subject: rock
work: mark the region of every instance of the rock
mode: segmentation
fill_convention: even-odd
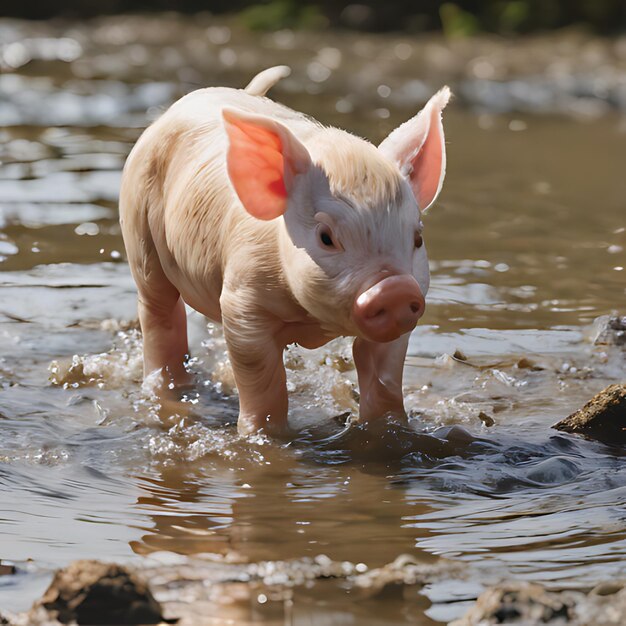
[[[456,349],[453,355],[452,355],[454,359],[462,361],[467,361],[468,357],[461,350],[457,349]]]
[[[547,592],[539,585],[531,583],[524,582],[520,583],[507,583],[490,588],[478,597],[475,605],[471,607],[464,617],[454,622],[449,626],[486,626],[490,624],[538,624],[568,621],[571,615],[571,610],[574,603],[571,599],[563,598],[559,595]]]
[[[612,315],[604,315],[595,319],[590,333],[592,342],[596,345],[615,345],[626,346],[626,316]]]
[[[51,584],[37,605],[43,607],[62,623],[74,621],[79,624],[154,624],[163,621],[161,608],[152,595],[147,585],[123,566],[102,563],[97,561],[82,560],[73,562],[66,568],[57,571]]]
[[[626,384],[613,384],[597,394],[586,404],[582,408],[553,426],[557,430],[584,435],[608,443],[626,443]]]
[[[487,427],[491,427],[495,424],[495,420],[489,415],[483,411],[481,411],[478,416],[478,417],[483,424]]]
[[[533,626],[539,624],[547,624],[577,626],[615,626],[624,624],[626,613],[626,589],[623,582],[612,581],[598,586],[588,594],[578,591],[548,591],[540,585],[526,582],[517,582],[505,583],[487,589],[462,618],[451,623],[450,626],[481,626],[502,625]]]
[[[16,569],[14,565],[4,564],[0,559],[0,576],[8,575],[12,575],[16,573]]]
[[[527,369],[533,371],[541,371],[545,369],[545,368],[537,364],[526,357],[521,357],[517,362],[515,366],[519,369]]]

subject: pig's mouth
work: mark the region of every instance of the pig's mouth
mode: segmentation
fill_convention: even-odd
[[[413,330],[424,312],[425,306],[425,299],[414,276],[407,274],[389,276],[380,280],[360,294],[356,299],[352,308],[352,318],[359,332],[365,339],[375,342],[390,342]]]

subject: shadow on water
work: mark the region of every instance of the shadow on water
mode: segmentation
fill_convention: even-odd
[[[487,439],[473,436],[470,432],[459,426],[442,427],[431,433],[421,433],[407,425],[384,418],[366,425],[347,424],[344,429],[327,437],[316,439],[312,432],[294,442],[305,450],[310,449],[310,453],[304,453],[303,458],[322,463],[349,463],[400,464],[411,463],[422,466],[428,466],[439,460],[452,456],[469,457],[490,444]]]

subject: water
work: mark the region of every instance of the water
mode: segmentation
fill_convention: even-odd
[[[152,553],[214,554],[235,562],[276,561],[321,555],[377,568],[406,553],[421,563],[436,563],[441,557],[464,565],[422,591],[398,597],[376,596],[363,602],[330,582],[297,591],[296,605],[306,623],[433,624],[457,617],[484,586],[505,578],[529,579],[557,588],[585,586],[626,574],[626,468],[623,449],[560,434],[549,427],[608,384],[624,380],[624,354],[618,346],[592,344],[589,328],[595,317],[623,308],[626,296],[624,122],[614,111],[600,116],[539,116],[495,106],[476,112],[454,103],[445,114],[449,164],[443,194],[424,222],[434,278],[425,317],[412,338],[405,376],[410,426],[350,427],[345,417],[357,407],[349,343],[342,339],[314,352],[290,348],[286,355],[295,439],[283,443],[258,436],[242,440],[235,434],[236,402],[220,329],[189,315],[197,384],[179,402],[161,406],[141,380],[141,339],[135,325],[135,292],[124,259],[116,209],[120,169],[141,128],[163,107],[196,84],[242,85],[260,67],[283,61],[286,48],[296,72],[275,97],[326,122],[339,125],[378,141],[419,106],[417,85],[407,97],[407,66],[387,59],[385,80],[406,99],[376,89],[377,77],[356,69],[379,60],[390,41],[401,58],[409,53],[406,40],[330,34],[327,48],[315,48],[310,35],[249,36],[206,17],[194,22],[168,17],[105,20],[69,26],[0,21],[0,31],[14,45],[1,77],[0,268],[0,557],[20,564],[20,575],[0,578],[0,608],[25,610],[46,586],[52,569],[82,556],[138,563]],[[272,623],[270,615],[255,613],[254,623]],[[423,88],[439,86],[436,75]],[[263,63],[252,53],[264,49]]]

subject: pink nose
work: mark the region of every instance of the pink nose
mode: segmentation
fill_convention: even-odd
[[[367,339],[377,342],[389,342],[414,329],[425,308],[425,301],[418,284],[413,276],[404,274],[391,276],[383,279],[358,296],[353,306],[353,319],[359,329]]]

